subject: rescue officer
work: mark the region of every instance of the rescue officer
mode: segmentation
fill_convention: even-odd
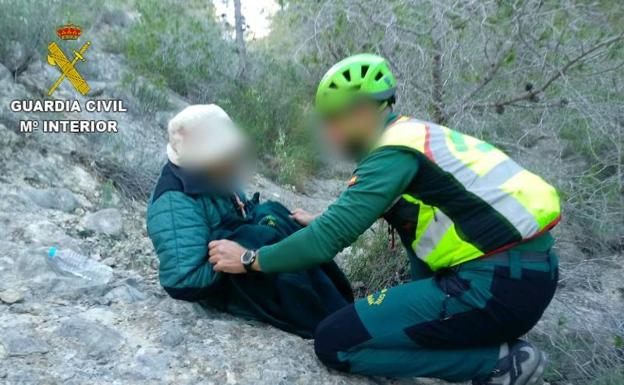
[[[315,337],[315,351],[321,361],[331,368],[360,374],[402,377],[432,377],[452,381],[472,380],[474,384],[507,385],[541,384],[545,363],[544,354],[531,344],[519,339],[535,325],[552,299],[557,285],[558,261],[552,250],[554,241],[549,231],[560,219],[560,205],[556,190],[538,176],[528,171],[491,144],[443,126],[394,113],[396,81],[385,58],[370,54],[359,54],[345,59],[332,67],[320,81],[316,97],[316,108],[321,115],[329,141],[359,161],[347,190],[318,218],[301,210],[292,213],[306,227],[278,243],[255,250],[246,250],[234,242],[223,240],[210,242],[210,261],[218,272],[241,273],[252,270],[270,273],[300,270],[323,263],[351,244],[381,216],[396,229],[410,257],[413,281],[375,293],[332,314],[318,326]]]

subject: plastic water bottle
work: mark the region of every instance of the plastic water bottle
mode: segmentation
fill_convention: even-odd
[[[47,260],[55,271],[60,274],[67,275],[72,275],[86,280],[95,285],[106,284],[112,279],[112,268],[93,260],[70,249],[58,250],[54,247],[50,247]]]

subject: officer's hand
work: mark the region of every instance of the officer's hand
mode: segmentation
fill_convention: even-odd
[[[290,217],[303,226],[307,226],[319,215],[317,214],[312,214],[303,209],[299,208],[292,210]]]
[[[247,273],[241,261],[242,254],[247,250],[237,243],[229,240],[217,240],[209,243],[209,261],[213,266],[213,270],[227,273],[236,274]]]

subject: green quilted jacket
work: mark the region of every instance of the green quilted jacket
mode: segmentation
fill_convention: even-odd
[[[303,336],[311,336],[317,323],[331,313],[352,301],[350,286],[342,273],[333,263],[314,269],[293,273],[267,274],[259,273],[236,275],[214,272],[208,260],[208,242],[217,239],[231,239],[248,248],[256,248],[277,242],[299,229],[298,225],[288,217],[289,211],[277,202],[260,203],[257,195],[250,201],[241,194],[226,194],[218,193],[204,181],[169,163],[163,169],[147,210],[147,230],[160,261],[159,274],[161,285],[171,297],[182,300],[195,301],[247,318],[258,319]]]

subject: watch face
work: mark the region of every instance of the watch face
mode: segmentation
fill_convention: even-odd
[[[241,257],[241,262],[246,265],[250,264],[252,261],[253,257],[253,253],[251,250],[247,250]]]

